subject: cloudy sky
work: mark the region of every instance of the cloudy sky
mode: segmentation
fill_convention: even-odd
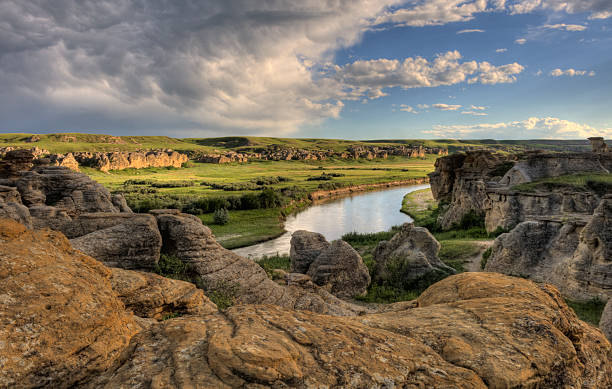
[[[594,135],[612,137],[612,0],[116,0],[0,0],[0,132],[85,132],[124,135],[216,136],[231,135],[256,135],[361,139],[398,138],[582,138]]]

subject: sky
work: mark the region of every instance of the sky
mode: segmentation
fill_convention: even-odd
[[[612,137],[612,0],[128,0],[0,0],[0,132],[82,132],[121,135],[166,135],[174,137],[203,137],[241,135],[359,139],[453,138],[466,139],[577,139],[593,136]]]

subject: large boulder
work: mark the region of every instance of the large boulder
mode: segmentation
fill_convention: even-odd
[[[24,225],[28,228],[33,228],[32,219],[28,208],[23,205],[19,203],[13,202],[4,202],[0,201],[0,218],[6,218],[14,220]]]
[[[127,347],[132,336],[139,331],[139,327],[112,290],[110,282],[111,271],[93,259],[72,249],[67,239],[60,233],[47,230],[26,230],[24,226],[12,221],[2,220],[0,224],[0,297],[0,387],[48,387],[63,388],[70,387],[110,367]]]
[[[349,298],[359,295],[364,295],[370,282],[370,276],[368,270],[359,254],[347,243],[341,240],[337,240],[332,242],[330,246],[321,252],[319,256],[311,263],[307,273],[315,283],[321,286],[325,286],[333,295],[343,298]]]
[[[416,227],[411,223],[405,223],[400,230],[391,240],[380,242],[375,249],[374,254],[375,265],[373,278],[380,284],[386,284],[410,289],[419,288],[426,284],[430,284],[432,280],[438,280],[456,272],[455,270],[442,262],[438,256],[440,244],[426,228]]]
[[[324,251],[330,247],[330,243],[325,238],[322,234],[303,230],[299,230],[292,233],[290,244],[291,272],[298,273],[306,273],[309,269],[312,262]]]
[[[127,269],[140,269],[152,271],[159,260],[162,242],[155,218],[151,215],[141,214],[130,214],[130,218],[126,218],[124,222],[107,228],[98,230],[71,240],[73,247],[109,266]]]

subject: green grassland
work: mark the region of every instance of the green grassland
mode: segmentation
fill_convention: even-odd
[[[217,151],[247,151],[274,145],[284,148],[291,147],[312,150],[323,150],[346,151],[348,147],[358,145],[402,145],[435,147],[446,148],[451,152],[468,148],[488,148],[507,151],[519,151],[529,149],[542,149],[562,151],[566,150],[585,151],[591,149],[587,140],[464,140],[444,139],[434,140],[412,139],[390,140],[349,140],[292,138],[252,137],[243,136],[212,138],[186,138],[182,139],[163,136],[114,136],[99,134],[67,133],[45,134],[36,135],[39,139],[34,142],[27,142],[33,134],[19,133],[0,134],[0,146],[38,147],[48,150],[53,153],[62,153],[84,151],[129,151],[147,149],[159,149],[170,148],[180,151],[199,151],[205,153],[211,153]]]
[[[230,210],[230,222],[224,225],[215,225],[211,212],[201,215],[202,220],[208,225],[224,247],[229,248],[242,247],[273,238],[283,233],[284,216],[308,205],[307,194],[322,188],[374,184],[418,178],[424,178],[433,170],[434,156],[428,156],[423,159],[414,159],[395,157],[383,160],[270,161],[256,161],[245,163],[216,164],[200,163],[190,163],[185,168],[152,168],[119,170],[106,173],[90,168],[80,169],[113,192],[124,194],[134,209],[141,210],[138,205],[149,200],[161,199],[154,207],[175,207],[183,201],[201,201],[205,199],[219,199],[249,195],[256,196],[262,194],[264,188],[270,188],[278,192],[288,188],[296,194],[285,203],[269,208],[260,209]],[[274,181],[281,176],[283,181],[264,185],[254,185],[259,181]],[[318,180],[323,174],[326,180]],[[218,187],[223,187],[236,190],[225,190]]]
[[[512,189],[525,192],[535,192],[541,190],[547,191],[568,189],[575,191],[592,191],[602,195],[608,193],[612,193],[612,175],[603,173],[595,173],[591,174],[576,174],[553,177],[527,183],[515,185]]]

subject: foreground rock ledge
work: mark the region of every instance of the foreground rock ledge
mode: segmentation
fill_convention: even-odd
[[[600,331],[578,320],[553,287],[493,273],[466,273],[445,279],[426,290],[415,304],[399,306],[391,312],[351,317],[336,317],[266,305],[239,305],[220,313],[204,298],[180,281],[165,282],[156,276],[151,279],[131,270],[122,270],[118,273],[73,249],[66,238],[58,232],[28,230],[14,221],[0,221],[0,387],[170,388],[295,387],[393,388],[606,388],[612,386],[611,346]],[[184,316],[159,322],[153,319],[168,308],[172,300],[185,307]],[[139,277],[138,293],[121,281]],[[165,292],[157,298],[161,283]],[[124,302],[130,305],[136,314],[125,308]]]

